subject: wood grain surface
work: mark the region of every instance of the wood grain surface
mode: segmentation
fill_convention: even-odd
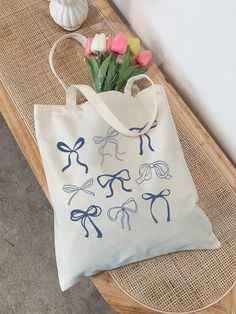
[[[171,107],[191,133],[207,155],[211,160],[235,192],[236,190],[236,172],[235,168],[199,122],[168,81],[160,70],[154,64],[149,71],[149,75],[155,82],[163,85],[166,91]],[[0,82],[0,109],[12,133],[38,181],[48,199],[49,195],[45,176],[39,152],[38,147],[21,118],[10,95],[2,82]],[[99,291],[107,301],[118,313],[127,314],[141,314],[158,313],[143,307],[126,295],[114,282],[108,272],[103,272],[91,277],[91,279]],[[234,288],[219,302],[206,309],[202,310],[197,313],[204,314],[236,314],[236,288]],[[131,36],[130,31],[106,0],[93,0],[100,9],[105,17],[110,20],[112,26],[116,32],[122,31]]]

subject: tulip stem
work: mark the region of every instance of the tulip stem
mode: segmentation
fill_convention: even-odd
[[[102,63],[102,56],[101,52],[98,52],[97,59],[97,60],[98,65],[99,69]]]

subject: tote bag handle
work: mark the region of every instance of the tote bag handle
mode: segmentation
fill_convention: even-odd
[[[88,85],[72,85],[68,88],[63,80],[59,76],[55,70],[53,63],[53,56],[56,48],[59,43],[68,38],[72,38],[78,41],[84,46],[86,42],[87,38],[77,33],[72,33],[63,36],[56,41],[52,47],[49,56],[49,64],[52,71],[58,80],[66,91],[66,106],[76,109],[76,97],[77,91],[80,91],[86,98],[100,116],[112,127],[121,134],[130,137],[136,137],[144,134],[148,132],[152,126],[155,121],[157,115],[158,109],[157,95],[156,94],[155,86],[151,79],[147,76],[143,74],[138,75],[133,77],[129,79],[123,92],[133,98],[131,91],[133,83],[138,80],[145,78],[150,82],[152,86],[153,96],[153,110],[148,122],[141,132],[131,132],[112,112],[97,93]]]
[[[62,36],[54,43],[50,51],[49,56],[49,64],[52,71],[55,76],[66,91],[68,89],[64,81],[60,78],[55,69],[53,63],[53,58],[56,48],[60,43],[66,39],[74,39],[80,43],[84,48],[86,43],[87,38],[82,35],[78,33],[71,33]]]

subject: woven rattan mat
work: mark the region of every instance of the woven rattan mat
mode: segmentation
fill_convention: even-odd
[[[216,234],[222,244],[222,248],[214,251],[197,251],[176,253],[133,264],[110,271],[113,278],[124,291],[138,302],[156,310],[177,312],[198,310],[216,301],[226,293],[233,285],[236,278],[236,213],[235,208],[236,196],[227,183],[177,116],[173,113],[178,132],[185,155],[200,197],[200,205],[205,211],[212,223]],[[49,16],[47,0],[0,0],[0,71],[1,77],[15,104],[18,111],[30,132],[34,137],[33,112],[33,103],[63,104],[65,100],[65,93],[51,72],[48,65],[48,55],[53,42],[66,32],[56,26]],[[85,65],[79,53],[82,49],[72,40],[68,40],[59,47],[55,60],[56,66],[60,66],[60,74],[67,83],[90,83]],[[111,25],[104,18],[96,6],[90,1],[89,17],[80,32],[88,36],[102,30],[108,33],[112,33]]]

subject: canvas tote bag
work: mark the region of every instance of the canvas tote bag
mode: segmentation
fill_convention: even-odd
[[[123,93],[115,91],[110,91],[98,94],[88,85],[72,85],[68,89],[53,68],[53,54],[58,43],[67,38],[73,38],[84,46],[86,38],[77,33],[64,36],[55,43],[50,54],[50,65],[53,72],[66,89],[66,105],[51,105],[37,104],[34,111],[36,135],[47,179],[52,205],[54,210],[55,232],[55,247],[60,286],[63,291],[76,283],[81,275],[89,276],[101,270],[111,269],[129,263],[180,250],[203,249],[218,249],[220,244],[213,232],[208,218],[197,205],[198,197],[191,175],[186,164],[163,87],[155,84],[146,75],[140,75],[129,80]],[[131,95],[134,82],[144,77],[152,84],[140,92],[135,96]],[[86,97],[87,102],[76,106],[76,95],[78,91]]]

